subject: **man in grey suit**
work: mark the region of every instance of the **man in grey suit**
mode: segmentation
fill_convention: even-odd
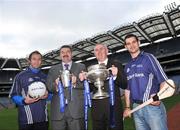
[[[52,129],[55,130],[84,130],[84,102],[83,89],[84,91],[83,83],[77,78],[80,72],[85,71],[85,65],[80,63],[76,63],[72,61],[72,50],[70,46],[66,45],[65,45],[60,48],[60,57],[62,61],[63,62],[59,64],[52,67],[49,71],[47,79],[47,87],[49,91],[53,93],[53,95],[51,103],[51,115]],[[64,112],[60,112],[60,97],[58,93],[58,83],[60,74],[60,70],[61,71],[67,69],[69,69],[71,74],[73,74],[71,81],[73,85],[70,95],[70,91],[68,88],[64,88],[65,107]]]

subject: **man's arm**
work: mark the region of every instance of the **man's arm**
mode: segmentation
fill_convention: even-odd
[[[79,64],[79,66],[78,66],[80,70],[79,71],[79,72],[76,77],[76,81],[75,86],[76,84],[75,88],[79,88],[83,89],[84,88],[83,83],[80,79],[79,76],[81,72],[85,72],[86,70],[86,68],[84,64]]]
[[[11,98],[14,103],[19,106],[23,106],[24,105],[24,101],[23,103],[24,99],[23,96],[20,95],[21,91],[20,75],[20,74],[21,73],[17,74],[15,78],[12,86],[9,94],[9,98]]]
[[[149,55],[148,56],[149,60],[152,67],[151,66],[151,71],[152,71],[157,80],[157,81],[160,85],[159,88],[160,86],[159,90],[161,90],[164,85],[166,79],[167,80],[168,79],[159,62],[156,58],[157,57],[155,57],[151,54]],[[152,105],[156,105],[154,106],[160,105],[160,101],[155,101],[150,104]],[[152,98],[155,94],[152,94],[154,95],[151,95]]]
[[[49,92],[53,93],[57,93],[55,85],[56,86],[57,85],[55,81],[56,79],[54,77],[54,69],[53,68],[49,70],[46,82],[46,85]],[[57,76],[56,78],[58,78]]]
[[[154,101],[150,104],[156,106],[160,105],[161,101]],[[160,91],[162,89],[165,83],[165,81],[161,83],[160,86]],[[152,98],[154,95],[151,95]]]
[[[127,87],[127,79],[125,74],[123,70],[123,67],[121,63],[115,60],[115,62],[113,63],[115,67],[119,68],[118,69],[117,78],[116,76],[115,84],[121,88],[124,89],[128,88]]]
[[[10,92],[9,96],[16,105],[21,106],[33,103],[39,100],[39,98],[37,99],[30,98],[27,94],[27,96],[24,95],[24,96],[21,95],[22,87],[21,89],[22,85],[20,81],[21,80],[23,76],[19,76],[19,73],[15,78],[14,83],[13,81],[13,85]]]
[[[25,99],[21,96],[19,95],[15,95],[11,97],[12,100],[16,105],[21,106],[25,105],[24,100]]]
[[[129,117],[127,116],[131,117],[132,116],[128,114],[130,110],[130,91],[126,89],[125,92],[125,109],[123,115],[125,117]]]

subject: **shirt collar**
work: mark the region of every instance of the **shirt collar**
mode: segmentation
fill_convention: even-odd
[[[144,51],[141,51],[137,56],[137,57],[131,59],[134,61],[135,61],[141,56],[144,54]]]
[[[30,72],[37,73],[40,71],[40,68],[33,68],[30,64],[29,69],[32,71]]]
[[[98,64],[100,64],[104,63],[106,66],[108,62],[108,58],[106,58],[103,62],[99,62],[98,60]]]
[[[72,61],[68,62],[70,63],[66,63],[62,62],[63,70],[65,70],[65,68],[64,64],[69,64],[69,65],[68,69],[69,67],[69,71],[72,65]]]

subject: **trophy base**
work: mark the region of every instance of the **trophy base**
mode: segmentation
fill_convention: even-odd
[[[102,99],[110,97],[108,96],[110,95],[106,92],[102,92],[100,93],[95,93],[92,97],[92,99]]]

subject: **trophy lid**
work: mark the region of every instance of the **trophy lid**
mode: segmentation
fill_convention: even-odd
[[[90,66],[86,69],[88,69],[88,72],[92,70],[102,69],[106,69],[106,66],[103,64],[98,64]]]

